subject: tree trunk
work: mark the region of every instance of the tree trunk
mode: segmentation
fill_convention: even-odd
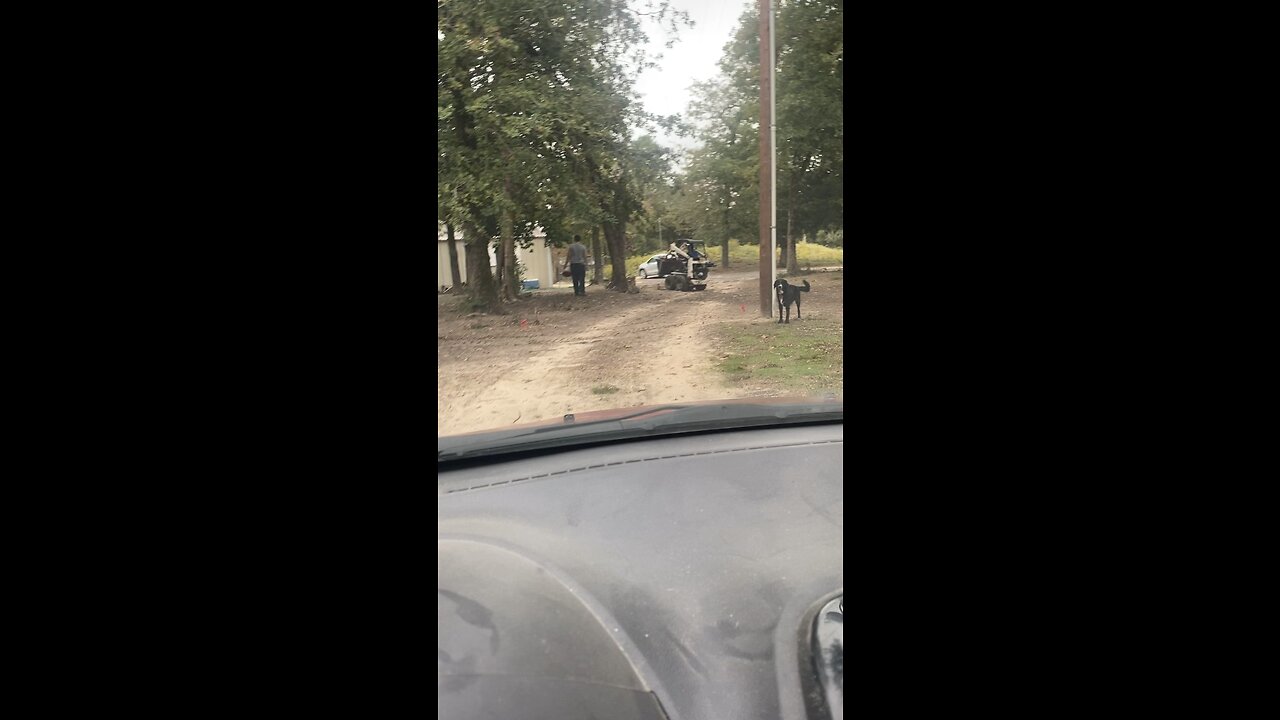
[[[446,224],[448,251],[452,283],[455,288],[459,286],[461,282],[461,274],[459,268],[459,261],[458,254],[455,242],[455,230],[453,224]]]
[[[797,238],[792,235],[792,223],[794,212],[797,202],[801,179],[794,171],[790,175],[789,189],[787,201],[786,264],[788,274],[797,273],[799,269],[796,257],[796,246]],[[811,158],[807,155],[800,167],[804,168],[809,166]]]
[[[506,175],[504,179],[504,192],[508,205],[502,212],[501,219],[501,246],[499,250],[499,259],[501,295],[504,300],[509,301],[513,300],[518,296],[519,288],[519,283],[514,246],[513,215],[510,204],[512,199],[512,186],[510,176]]]
[[[474,304],[484,311],[497,312],[501,304],[498,296],[497,287],[490,269],[488,253],[488,242],[473,224],[464,225],[464,247],[466,253],[469,279],[468,287]]]
[[[464,234],[463,238],[464,246],[464,255],[467,259],[465,271],[466,281],[468,288],[474,287],[477,281],[477,272],[476,265],[472,260],[469,247],[475,236],[469,234],[474,230],[474,226],[468,226],[464,225]],[[485,266],[488,267],[487,254],[485,260]]]
[[[730,260],[729,245],[730,241],[729,222],[729,215],[726,211],[723,216],[724,234],[721,253],[722,259],[721,265],[724,270],[730,269]]]
[[[600,238],[600,226],[592,226],[592,251],[595,257],[592,284],[597,285],[603,283],[603,276],[604,268],[603,259],[604,253]]]
[[[786,265],[787,249],[787,238],[784,236],[778,239],[778,252],[775,254],[776,264],[777,269],[785,269]]]
[[[505,254],[503,251],[501,236],[493,244],[495,249],[494,256],[494,273],[493,278],[498,292],[501,293],[501,288],[503,284],[505,275]]]
[[[799,268],[797,258],[797,240],[792,234],[792,223],[794,211],[790,206],[787,212],[787,248],[788,256],[787,271],[789,275],[799,273]]]
[[[608,223],[604,224],[605,241],[608,245],[611,258],[612,275],[606,288],[626,293],[628,281],[626,265],[625,242],[625,223]]]

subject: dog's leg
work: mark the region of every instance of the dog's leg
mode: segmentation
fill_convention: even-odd
[[[799,296],[797,296],[796,301],[797,315],[797,319],[801,319],[801,300]]]
[[[783,303],[780,298],[778,301],[778,324],[781,324],[783,321],[783,310],[784,308]]]

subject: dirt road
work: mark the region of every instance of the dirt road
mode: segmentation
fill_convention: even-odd
[[[560,417],[565,414],[666,402],[744,397],[768,392],[740,386],[726,387],[715,367],[714,326],[720,323],[760,324],[766,332],[773,321],[759,316],[758,273],[753,269],[712,272],[708,289],[700,292],[665,291],[661,280],[639,280],[640,294],[621,294],[590,286],[586,297],[573,297],[571,287],[553,288],[507,306],[508,315],[468,315],[459,309],[462,298],[440,296],[438,317],[438,434],[447,435]]]

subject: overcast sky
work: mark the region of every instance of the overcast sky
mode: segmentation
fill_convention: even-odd
[[[649,39],[647,51],[650,55],[664,54],[657,67],[642,72],[636,86],[647,112],[665,115],[685,113],[690,98],[689,88],[695,82],[708,80],[716,76],[724,46],[731,38],[740,16],[747,8],[756,5],[755,0],[670,0],[675,9],[687,12],[696,25],[692,28],[680,27],[676,44],[670,49],[663,47],[669,35],[651,23],[645,29]],[[662,145],[688,147],[689,141],[659,133],[656,138]]]

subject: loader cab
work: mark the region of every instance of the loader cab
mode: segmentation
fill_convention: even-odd
[[[711,260],[710,253],[704,241],[688,240],[686,252],[692,257],[705,263],[708,268],[716,267],[716,263]]]

